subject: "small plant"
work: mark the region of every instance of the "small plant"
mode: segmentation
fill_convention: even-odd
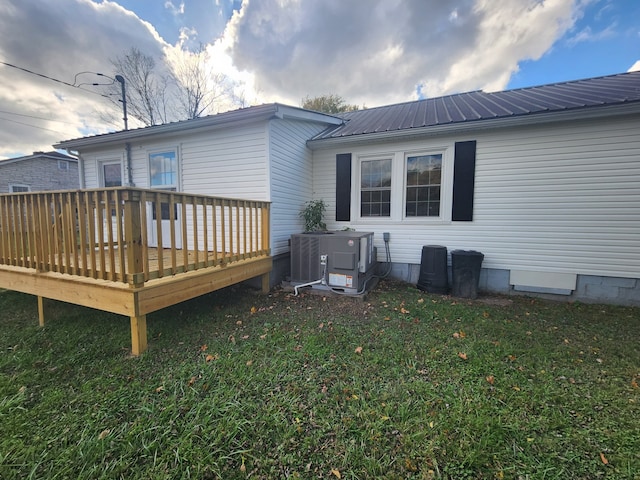
[[[326,206],[323,200],[313,200],[305,203],[305,206],[302,210],[299,215],[304,221],[304,232],[325,231],[327,230],[326,224],[323,221],[324,214]]]

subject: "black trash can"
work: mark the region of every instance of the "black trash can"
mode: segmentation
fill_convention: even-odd
[[[422,253],[419,279],[417,284],[417,288],[430,293],[441,294],[447,294],[449,289],[448,283],[447,260],[447,250],[446,246],[430,245],[422,247]]]
[[[484,256],[482,253],[475,251],[455,250],[451,252],[452,268],[452,296],[475,299],[477,296],[481,267]]]

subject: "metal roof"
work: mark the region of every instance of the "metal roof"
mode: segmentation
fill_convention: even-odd
[[[587,108],[628,104],[640,101],[640,71],[634,72],[497,92],[476,91],[343,113],[345,122],[342,126],[328,128],[310,141],[334,139],[377,133],[407,131],[414,129],[483,121],[493,119],[503,119],[547,113],[575,111]]]
[[[163,124],[113,132],[58,142],[54,147],[68,150],[73,149],[99,145],[114,142],[125,142],[156,135],[164,135],[205,128],[211,130],[218,128],[225,128],[239,124],[244,124],[248,122],[273,118],[294,119],[320,122],[329,125],[341,125],[343,120],[336,116],[277,103],[247,107],[240,109],[202,117]]]

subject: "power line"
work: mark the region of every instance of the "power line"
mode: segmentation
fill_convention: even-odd
[[[0,120],[2,120],[21,125],[39,129],[48,131],[63,135],[67,135],[67,133],[62,132],[55,130],[47,128],[29,124],[15,120],[0,117]]]
[[[82,90],[96,95],[106,97],[106,95],[101,94],[88,89],[82,88],[81,89],[82,85],[89,85],[88,83],[78,84],[80,85],[70,83],[65,81],[54,78],[47,75],[30,70],[23,67],[17,66],[0,60],[0,64],[23,71],[24,72],[59,83],[64,85]],[[82,72],[76,75],[74,82],[77,80],[77,76],[83,73],[96,73],[94,72]],[[99,74],[101,76],[105,76],[100,74]]]
[[[47,121],[51,122],[62,123],[70,125],[76,125],[76,123],[63,121],[64,120],[56,120],[56,119],[40,117],[31,115],[23,114],[12,112],[0,110],[0,114],[4,114],[17,116]]]

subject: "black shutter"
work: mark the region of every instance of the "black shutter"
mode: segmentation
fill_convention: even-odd
[[[345,154],[338,154],[336,157],[336,221],[350,221],[351,197],[351,153],[347,153]]]
[[[473,209],[474,189],[476,154],[476,141],[455,142],[453,192],[452,221],[473,221]]]

